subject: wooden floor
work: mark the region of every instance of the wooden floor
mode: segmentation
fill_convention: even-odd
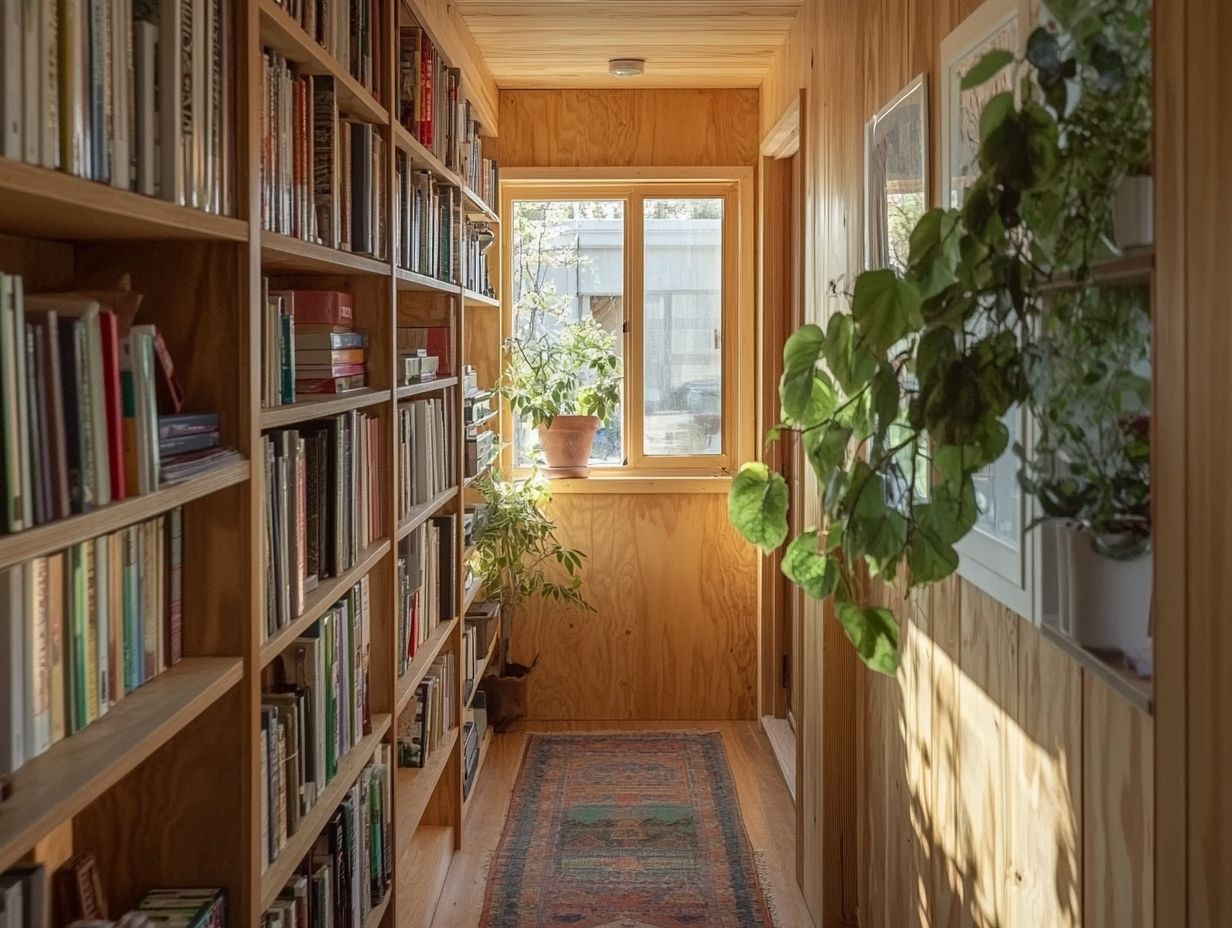
[[[795,881],[794,807],[768,741],[758,722],[608,722],[538,722],[527,725],[527,731],[698,730],[721,731],[736,784],[744,821],[754,850],[764,853],[769,872],[769,891],[777,910],[779,928],[809,928],[812,924]],[[498,844],[526,739],[524,731],[494,738],[466,824],[466,849],[455,855],[431,928],[478,928],[485,890],[485,864]]]

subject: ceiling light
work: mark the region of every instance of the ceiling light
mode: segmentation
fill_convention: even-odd
[[[621,58],[609,60],[609,73],[616,77],[630,77],[642,75],[645,70],[645,60],[636,58]]]

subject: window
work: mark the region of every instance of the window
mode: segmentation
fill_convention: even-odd
[[[572,324],[593,323],[611,336],[624,367],[623,401],[611,422],[600,430],[592,454],[591,467],[649,473],[719,473],[730,465],[733,450],[734,386],[731,374],[735,263],[736,184],[669,184],[564,186],[520,185],[514,188],[507,211],[513,334],[522,339],[556,338]],[[529,422],[515,421],[513,439],[516,464],[528,466],[539,440]]]

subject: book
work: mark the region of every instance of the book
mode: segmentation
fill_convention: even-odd
[[[270,295],[284,299],[297,327],[309,325],[325,325],[351,327],[354,323],[354,299],[351,294],[338,291],[314,290],[284,290],[271,291]]]
[[[349,375],[342,375],[334,377],[316,377],[296,378],[296,392],[310,395],[321,394],[340,394],[364,388],[366,384],[366,378],[364,373]]]

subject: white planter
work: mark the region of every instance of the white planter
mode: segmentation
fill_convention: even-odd
[[[1148,641],[1152,582],[1152,558],[1149,553],[1130,560],[1116,560],[1097,553],[1092,546],[1090,536],[1075,529],[1064,529],[1058,532],[1058,571],[1060,575],[1060,608],[1059,623],[1061,630],[1086,648],[1099,651],[1139,652]]]
[[[1153,217],[1153,178],[1149,175],[1134,175],[1125,177],[1116,191],[1112,206],[1114,243],[1123,252],[1130,249],[1152,246],[1154,242]]]

